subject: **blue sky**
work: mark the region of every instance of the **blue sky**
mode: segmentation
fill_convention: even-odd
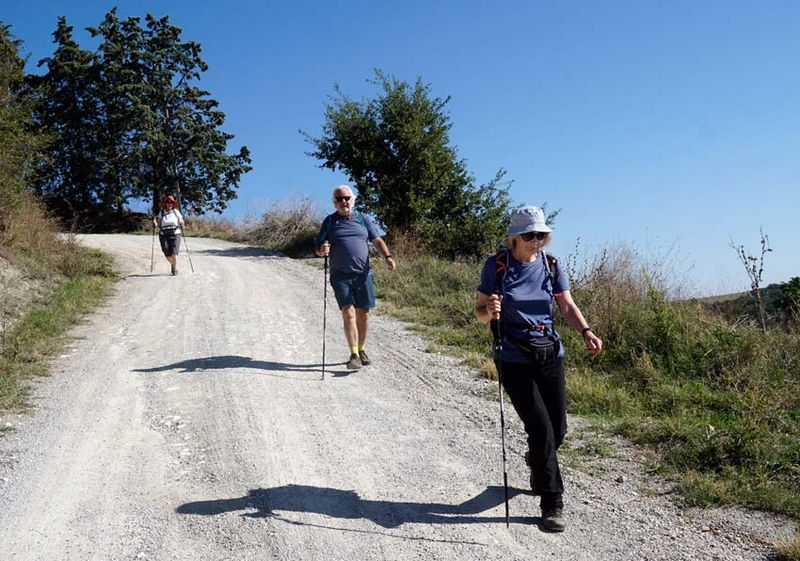
[[[270,203],[308,195],[328,211],[331,187],[347,180],[343,175],[319,169],[298,129],[319,135],[325,103],[337,82],[346,94],[357,99],[377,93],[367,81],[375,67],[409,82],[421,77],[438,97],[452,96],[447,108],[453,124],[451,140],[479,183],[490,180],[500,166],[508,170],[513,201],[561,208],[552,250],[565,258],[580,237],[583,256],[620,243],[636,247],[648,261],[665,261],[692,294],[736,292],[747,287],[747,276],[729,244],[732,239],[757,255],[762,226],[774,251],[767,256],[764,283],[784,281],[800,274],[795,224],[800,202],[800,1],[625,1],[507,2],[405,1],[280,2],[241,0],[237,3],[133,0],[117,3],[120,16],[168,15],[188,39],[201,43],[209,69],[201,82],[227,115],[225,130],[236,135],[232,147],[249,146],[255,169],[242,180],[238,198],[224,216],[235,218],[262,212]],[[66,16],[83,48],[94,47],[83,28],[97,24],[114,4],[91,0],[5,2],[0,18],[24,44],[32,72],[37,61],[53,52],[52,33],[59,15]]]

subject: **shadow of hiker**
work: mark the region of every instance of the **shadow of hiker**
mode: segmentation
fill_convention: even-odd
[[[274,371],[299,372],[321,372],[322,363],[304,365],[255,360],[249,357],[233,355],[218,356],[190,359],[166,365],[150,368],[133,369],[134,372],[141,372],[148,373],[178,370],[182,373],[194,372],[208,370],[237,369],[256,369]],[[333,364],[326,364],[326,367],[335,366],[344,366],[345,362]]]
[[[191,253],[198,254],[203,254],[212,256],[233,257],[279,257],[282,255],[273,250],[251,246],[237,246],[221,249],[205,249],[195,250]]]
[[[504,494],[502,486],[489,486],[479,494],[459,504],[417,503],[361,499],[356,491],[291,484],[269,489],[257,489],[249,491],[244,497],[186,503],[176,509],[176,513],[209,516],[239,510],[254,509],[258,512],[242,514],[248,518],[279,517],[278,511],[315,513],[334,518],[349,519],[367,519],[384,528],[396,528],[406,523],[439,524],[456,524],[505,522],[505,516],[477,516],[504,503]],[[532,524],[539,520],[534,517],[511,517],[510,521],[515,523]],[[533,494],[529,491],[509,488],[509,498],[522,494]],[[304,523],[291,521],[300,525]]]

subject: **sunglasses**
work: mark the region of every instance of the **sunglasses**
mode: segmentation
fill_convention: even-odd
[[[336,196],[335,199],[337,202],[350,201],[351,197],[352,196]]]
[[[527,232],[519,235],[523,240],[527,242],[531,241],[535,239],[539,241],[544,240],[547,236],[547,232]]]

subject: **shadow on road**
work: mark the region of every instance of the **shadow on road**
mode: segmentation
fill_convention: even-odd
[[[361,499],[356,491],[300,485],[287,485],[268,489],[253,489],[244,497],[186,503],[176,509],[176,513],[209,516],[239,510],[256,509],[256,512],[246,513],[242,515],[255,518],[268,517],[280,517],[277,511],[315,513],[334,518],[349,519],[367,519],[384,528],[396,528],[406,523],[439,524],[505,523],[505,516],[477,516],[500,505],[505,501],[502,486],[490,486],[478,495],[459,504],[419,503]],[[538,517],[511,517],[510,522],[530,525],[540,522]],[[529,491],[509,487],[509,498],[522,494],[533,494]],[[304,525],[303,521],[290,521],[295,524]]]
[[[280,257],[280,254],[272,250],[250,246],[239,246],[221,249],[209,249],[193,250],[192,253],[200,255],[201,254],[213,256],[232,257]]]
[[[210,370],[237,369],[255,369],[271,371],[300,372],[321,372],[322,364],[294,364],[256,360],[248,357],[233,355],[220,356],[191,359],[157,367],[133,369],[134,372],[150,373],[177,370],[183,373]],[[330,367],[345,366],[345,362],[326,364],[326,372]],[[345,376],[346,370],[342,372],[333,372],[334,376]]]

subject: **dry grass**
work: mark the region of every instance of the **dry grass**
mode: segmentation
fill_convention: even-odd
[[[308,256],[313,255],[315,240],[321,225],[320,212],[314,201],[308,198],[298,200],[276,203],[270,207],[254,225],[245,228],[242,241],[282,252],[293,257]]]
[[[781,561],[800,561],[800,530],[794,534],[794,537],[778,542],[775,546],[776,551]]]
[[[62,262],[66,259],[64,244],[55,234],[57,227],[55,220],[48,216],[35,198],[26,192],[14,191],[7,191],[0,194],[0,250],[6,259],[29,274],[42,278],[57,276],[60,272]]]
[[[244,237],[245,230],[241,225],[234,221],[216,217],[194,217],[190,216],[186,218],[186,227],[183,232],[188,236],[217,238],[229,241],[241,241]]]

